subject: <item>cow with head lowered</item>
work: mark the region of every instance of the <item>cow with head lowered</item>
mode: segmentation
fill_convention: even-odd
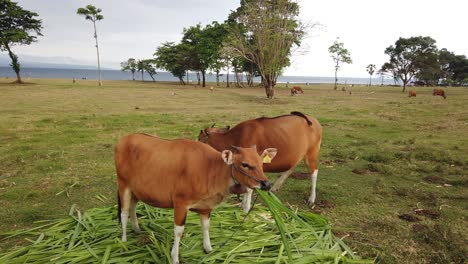
[[[273,161],[263,164],[263,171],[268,172],[282,172],[281,176],[275,183],[272,189],[274,191],[278,190],[293,171],[300,161],[305,160],[311,176],[311,193],[308,199],[308,204],[314,204],[316,197],[316,185],[318,170],[318,159],[322,135],[322,128],[317,120],[302,113],[298,112],[291,112],[291,114],[269,118],[263,117],[242,122],[227,131],[223,133],[219,133],[213,132],[212,128],[206,128],[200,131],[198,139],[202,142],[206,143],[218,150],[222,150],[231,145],[246,146],[256,145],[260,149],[269,146],[276,148],[278,153]],[[242,202],[242,208],[247,212],[250,208],[252,190],[248,189]]]
[[[166,140],[145,134],[132,134],[122,138],[115,147],[115,162],[117,175],[119,204],[119,212],[122,228],[122,241],[126,241],[126,230],[128,218],[130,215],[132,229],[138,233],[140,229],[137,221],[136,210],[136,202],[141,201],[155,207],[174,209],[174,241],[171,253],[172,263],[179,263],[179,245],[184,229],[185,220],[189,210],[198,213],[201,221],[203,237],[203,247],[206,253],[212,250],[209,235],[209,216],[214,207],[222,201],[230,192],[231,187],[240,184],[249,188],[258,188],[269,190],[271,185],[263,170],[263,159],[273,159],[277,153],[276,149],[267,148],[259,155],[255,146],[251,146],[246,148],[230,146],[220,152],[205,144],[189,140]]]
[[[433,96],[442,96],[445,100],[446,98],[446,94],[444,89],[436,88],[437,89],[433,89]]]

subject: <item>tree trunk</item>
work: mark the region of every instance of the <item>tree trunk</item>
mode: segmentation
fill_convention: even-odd
[[[96,45],[97,52],[98,68],[98,74],[99,86],[102,86],[101,76],[100,63],[99,49],[98,44],[97,33],[95,21],[93,21],[94,29],[94,34]]]
[[[18,56],[12,52],[8,44],[9,43],[4,43],[4,45],[7,50],[12,61],[10,65],[12,66],[12,68],[15,72],[17,77],[17,81],[18,83],[22,83],[22,80],[20,74],[20,64],[18,60]]]
[[[229,60],[226,60],[227,70],[226,76],[227,82],[227,86],[225,87],[229,87]]]
[[[337,65],[335,69],[335,77],[334,90],[337,90],[337,84],[338,80],[337,76],[338,66],[338,62]]]
[[[135,71],[132,71],[132,78],[134,82],[135,80]]]
[[[185,85],[185,83],[183,79],[183,77],[179,77],[180,83],[184,85]]]
[[[205,71],[203,71],[205,70],[201,71],[202,77],[202,87],[205,87]]]
[[[270,99],[272,99],[274,95],[273,85],[272,87],[273,82],[271,78],[271,76],[266,76],[264,79],[264,86],[267,98]]]
[[[196,74],[198,82],[197,85],[200,85],[201,82],[200,77],[200,72],[197,71]]]
[[[369,86],[372,86],[372,75],[370,75],[370,79]]]
[[[189,83],[189,72],[187,69],[186,76],[187,81],[186,81],[188,85]]]
[[[216,71],[216,85],[219,86],[219,71],[220,73],[219,69],[217,70]]]
[[[144,81],[144,79],[143,74],[144,76],[144,72],[143,69],[141,73],[142,77],[142,81]]]

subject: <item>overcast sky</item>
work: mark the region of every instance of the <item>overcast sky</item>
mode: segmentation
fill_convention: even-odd
[[[28,46],[14,47],[14,51],[22,58],[49,63],[96,65],[96,52],[94,46],[92,23],[77,15],[77,8],[92,4],[103,10],[104,20],[98,22],[98,33],[102,66],[108,68],[119,68],[119,62],[131,57],[138,58],[151,58],[156,48],[164,41],[180,42],[182,29],[200,23],[204,25],[213,21],[224,21],[230,12],[238,7],[240,1],[220,0],[48,0],[17,0],[22,7],[38,13],[43,22],[43,35],[38,42]],[[385,48],[393,44],[399,37],[430,36],[436,40],[438,48],[445,48],[457,54],[468,55],[468,34],[466,34],[468,10],[468,0],[394,0],[390,1],[368,0],[350,0],[320,1],[301,0],[301,17],[303,21],[318,22],[325,26],[325,30],[313,30],[303,43],[307,53],[293,56],[293,65],[285,70],[285,75],[308,76],[331,76],[335,73],[333,63],[328,52],[328,48],[338,36],[350,52],[354,64],[342,66],[339,75],[345,77],[367,77],[365,67],[371,63],[376,64],[378,68],[389,59],[384,53]]]

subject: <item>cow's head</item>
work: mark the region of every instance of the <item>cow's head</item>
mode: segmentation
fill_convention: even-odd
[[[200,131],[200,133],[198,137],[198,140],[203,143],[207,143],[209,138],[209,135],[214,133],[218,133],[223,134],[230,130],[230,126],[222,127],[218,128],[214,126],[216,125],[214,124],[210,127],[208,127]]]
[[[226,164],[231,165],[231,175],[233,179],[241,184],[253,189],[256,188],[260,188],[263,190],[269,190],[271,187],[271,183],[264,173],[263,170],[263,162],[270,162],[276,155],[278,151],[274,148],[268,148],[263,151],[261,155],[259,155],[255,146],[249,148],[245,148],[232,146],[232,150],[223,150],[221,154],[223,159]]]

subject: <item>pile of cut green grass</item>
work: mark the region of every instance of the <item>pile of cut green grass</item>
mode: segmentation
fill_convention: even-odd
[[[323,217],[307,212],[294,212],[283,205],[273,194],[259,191],[259,195],[263,198],[267,207],[256,205],[251,213],[245,219],[245,214],[236,206],[223,203],[212,212],[210,234],[214,250],[209,254],[203,253],[201,227],[197,214],[189,214],[180,247],[180,259],[182,263],[373,263],[373,260],[362,260],[353,254],[342,240],[333,235],[327,222]],[[47,262],[60,263],[172,263],[170,254],[173,237],[173,211],[155,208],[140,203],[137,210],[140,225],[144,231],[138,235],[130,231],[127,242],[120,241],[121,231],[116,216],[116,209],[112,207],[91,209],[83,214],[73,206],[70,210],[69,217],[65,219],[40,221],[38,226],[29,230],[9,233],[7,239],[21,235],[31,244],[0,255],[0,263],[43,263]]]

